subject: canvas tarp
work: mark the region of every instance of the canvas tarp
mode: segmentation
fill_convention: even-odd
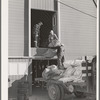
[[[69,62],[67,60],[64,64],[65,69],[63,70],[58,69],[56,65],[52,65],[47,67],[43,72],[42,74],[43,78],[47,80],[52,79],[58,80],[63,82],[64,83],[72,81],[75,82],[83,82],[82,77],[82,65],[81,67],[82,60],[74,60],[73,62],[73,60]]]

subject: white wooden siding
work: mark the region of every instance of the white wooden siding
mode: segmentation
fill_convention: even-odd
[[[9,75],[18,75],[17,70],[18,70],[17,65],[17,63],[9,63]]]
[[[24,18],[28,15],[26,14],[27,10],[25,9],[26,11],[24,12],[24,9],[25,5],[24,5],[26,0],[9,0],[9,3],[8,8],[9,6],[8,13],[9,18],[8,21],[9,21],[8,23],[9,33],[8,31],[9,36],[8,34],[9,38],[8,36],[9,40],[8,41],[9,45],[8,50],[9,48],[8,52],[9,50],[9,56],[21,56],[28,55],[28,30],[27,32],[28,28],[27,26],[28,24],[27,22],[27,18],[26,19]],[[24,17],[24,15],[25,13],[26,16]],[[25,24],[27,24],[26,27]],[[27,33],[27,34],[25,33],[26,31]]]
[[[29,91],[30,89],[29,93],[31,96],[32,90],[32,75],[31,77],[32,65],[31,67],[32,63],[32,60],[28,59],[20,59],[22,58],[15,59],[11,58],[13,59],[8,59],[9,63],[8,61],[8,70],[9,68],[8,73],[8,77],[10,81],[8,85],[8,87],[12,87],[8,89],[10,90],[7,91],[12,91],[11,94],[8,94],[12,96],[14,94],[12,93],[17,93],[17,91],[14,91],[17,89],[13,86],[16,84],[16,87],[19,81],[25,81],[26,80],[25,75],[26,74],[28,74],[28,77],[27,78],[29,82]]]
[[[10,59],[9,62],[8,70],[9,68],[8,73],[11,77],[11,75],[23,75],[28,74],[29,61],[26,59]]]
[[[60,36],[61,36],[60,38],[62,43],[65,44],[65,55],[66,59],[75,59],[82,56],[89,55],[95,55],[96,53],[96,18],[94,18],[79,12],[75,10],[64,5],[60,4]],[[90,14],[94,16],[96,16],[96,8],[92,1],[90,0],[59,0],[62,2],[65,4],[66,4],[82,11]]]
[[[55,10],[54,7],[54,0],[31,0],[31,8],[34,9],[49,10],[54,11]]]

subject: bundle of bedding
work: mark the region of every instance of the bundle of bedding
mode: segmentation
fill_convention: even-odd
[[[70,81],[75,82],[83,82],[82,77],[82,66],[81,65],[83,61],[81,60],[71,60],[64,62],[64,67],[65,69],[64,70],[58,69],[59,68],[55,65],[48,66],[46,69],[45,67],[45,69],[42,74],[42,75],[45,80],[49,80],[52,79],[62,81],[63,83],[72,82]]]

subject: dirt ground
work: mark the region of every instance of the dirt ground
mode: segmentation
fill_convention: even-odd
[[[33,95],[29,97],[29,100],[50,100],[48,96],[47,90],[44,88],[43,89],[39,87],[34,87],[33,90]],[[68,95],[66,94],[64,98],[64,100],[96,100],[94,96],[88,96],[84,98],[78,98],[73,95],[75,94]]]

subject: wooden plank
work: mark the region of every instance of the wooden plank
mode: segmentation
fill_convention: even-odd
[[[82,66],[82,71],[87,70],[85,69],[87,68]],[[88,66],[88,70],[92,70],[91,66]]]
[[[83,74],[87,72],[86,70],[82,70],[82,72]],[[88,70],[88,73],[92,73],[92,70]]]
[[[9,37],[8,37],[9,39],[9,43],[8,41],[9,45],[9,49],[8,47],[9,54],[7,55],[12,56],[24,56],[24,52],[22,51],[24,51],[24,0],[9,0],[9,10],[8,8],[9,12],[8,10],[9,14],[8,13],[9,17],[8,23],[9,27],[9,33],[8,31]],[[25,48],[25,49],[29,49],[27,48]]]
[[[81,75],[83,76],[81,77],[87,77],[87,74],[85,73]],[[88,77],[91,76],[93,75],[90,73],[88,73]]]
[[[85,80],[86,83],[87,77],[86,79],[86,75],[84,76],[82,76],[82,80]],[[91,77],[92,76],[89,76],[89,80]]]
[[[86,62],[83,62],[82,65],[82,67],[86,67]],[[87,63],[88,66],[92,66],[92,64],[88,62]]]
[[[43,10],[54,11],[55,10],[54,7],[54,0],[31,0],[31,8],[34,9],[39,9]]]
[[[29,60],[28,67],[28,76],[29,88],[29,95],[32,95],[32,60],[33,59]]]
[[[86,77],[87,81],[86,79],[87,85],[87,91],[90,91],[88,90],[89,88],[89,84],[88,80],[89,82],[88,75],[88,64],[87,57],[85,55],[86,67]]]

